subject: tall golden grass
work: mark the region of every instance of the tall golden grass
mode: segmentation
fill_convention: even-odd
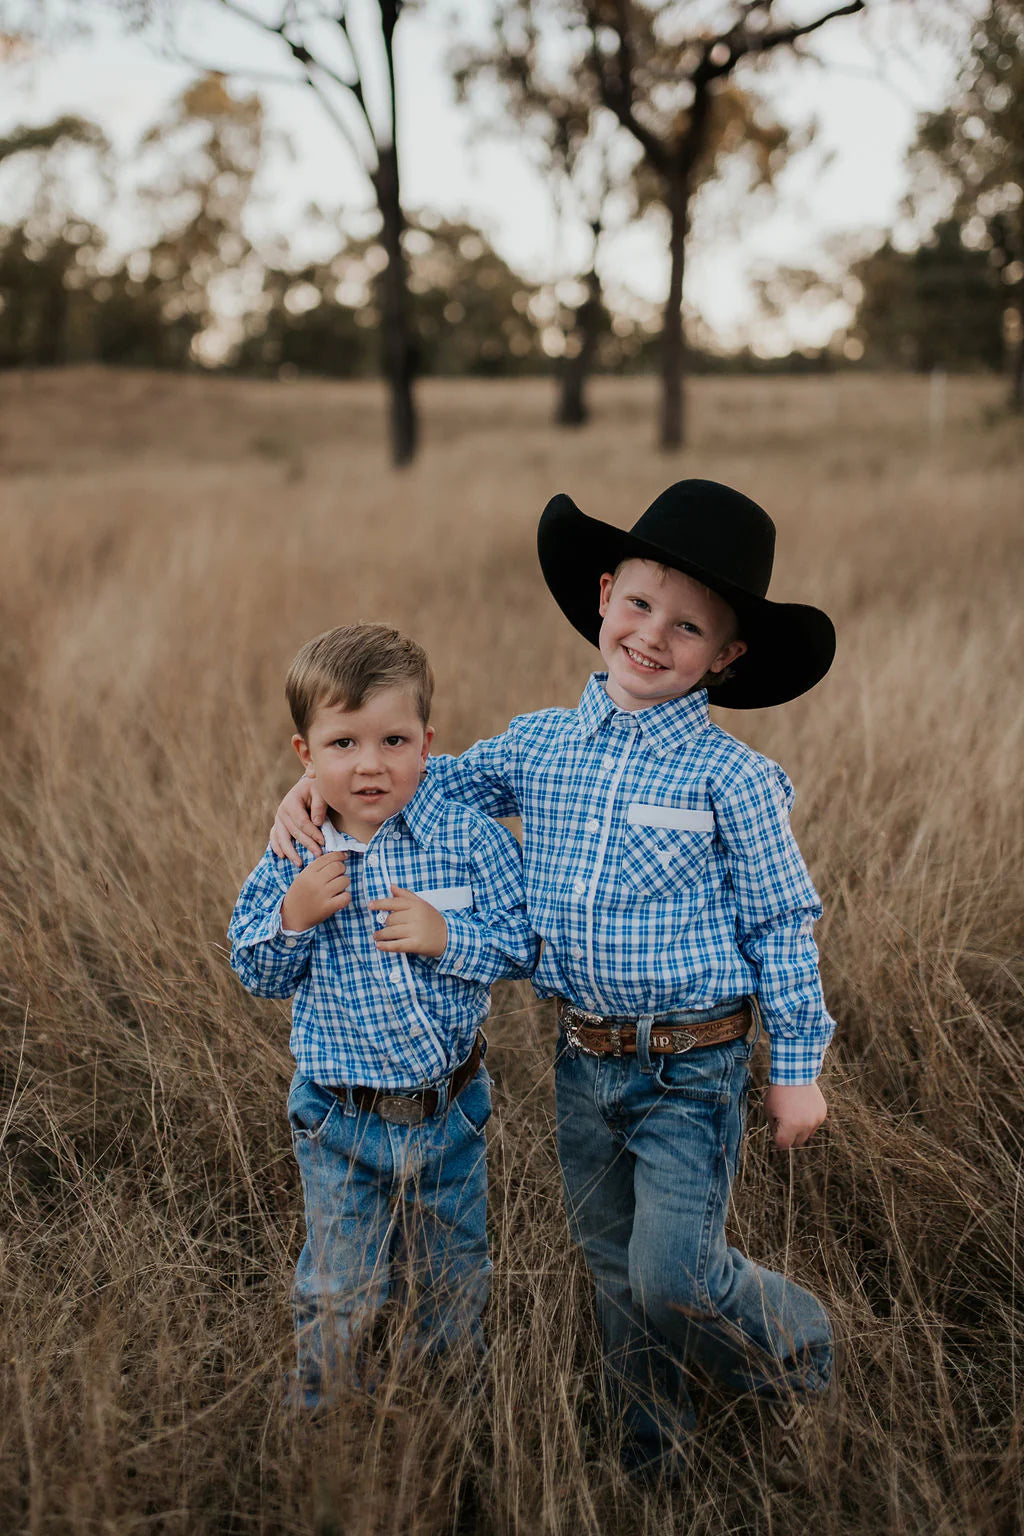
[[[424,389],[427,451],[407,474],[386,471],[380,395],[365,385],[270,385],[86,372],[2,378],[2,927],[0,1000],[5,1028],[0,1253],[0,1531],[42,1533],[443,1532],[932,1533],[1007,1536],[1023,1527],[1021,902],[1022,442],[988,381],[952,381],[944,430],[930,436],[927,385],[915,380],[711,381],[694,387],[692,447],[670,460],[652,451],[653,384],[601,383],[592,427],[572,437],[550,428],[548,390],[535,383],[433,383]],[[494,1260],[490,1398],[471,1399],[453,1382],[392,1372],[379,1394],[312,1428],[281,1408],[281,1377],[292,1355],[287,1285],[301,1239],[301,1206],[284,1117],[288,1010],[246,997],[227,967],[223,932],[238,885],[263,848],[273,806],[294,775],[281,680],[297,645],[333,622],[389,618],[428,645],[438,674],[438,748],[456,750],[527,709],[575,700],[595,656],[562,620],[536,571],[532,530],[545,499],[565,488],[591,513],[628,525],[665,483],[688,474],[724,479],[762,500],[780,526],[775,596],[817,602],[836,615],[841,651],[826,683],[784,710],[722,717],[725,725],[783,763],[799,787],[795,826],[827,906],[819,931],[827,996],[841,1026],[826,1075],[832,1118],[814,1146],[790,1158],[773,1154],[755,1113],[733,1220],[738,1241],[824,1295],[845,1343],[844,1448],[826,1485],[787,1499],[760,1486],[729,1416],[710,1413],[688,1485],[660,1499],[624,1482],[602,1408],[587,1281],[565,1235],[553,1141],[552,1018],[525,984],[496,988],[490,1060],[498,1086],[490,1140]]]

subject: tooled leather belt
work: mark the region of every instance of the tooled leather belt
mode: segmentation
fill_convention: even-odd
[[[558,1018],[564,1029],[568,1043],[590,1054],[616,1057],[636,1054],[636,1018],[624,1019],[587,1012],[560,998],[557,1002]],[[755,1020],[749,1003],[745,1002],[741,1010],[726,1017],[701,1023],[687,1023],[656,1020],[651,1025],[649,1049],[652,1054],[678,1054],[702,1047],[722,1044],[745,1036]]]
[[[419,1124],[436,1113],[440,1099],[440,1091],[435,1088],[407,1091],[395,1091],[359,1085],[322,1085],[329,1091],[344,1100],[349,1094],[358,1109],[377,1114],[390,1123],[409,1125]],[[485,1039],[479,1031],[470,1054],[448,1079],[448,1100],[449,1106],[475,1076],[483,1058],[482,1044]]]

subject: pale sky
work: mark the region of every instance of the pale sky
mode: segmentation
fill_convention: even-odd
[[[894,223],[905,187],[904,156],[919,111],[941,104],[953,74],[950,60],[937,42],[921,49],[913,31],[924,0],[887,0],[870,15],[833,21],[813,42],[825,66],[787,64],[774,76],[773,101],[780,118],[797,126],[816,118],[820,129],[811,155],[793,161],[781,177],[779,205],[771,212],[763,201],[715,199],[715,240],[695,240],[688,269],[686,295],[726,343],[742,341],[752,306],[749,275],[774,263],[812,265],[819,246],[838,234],[885,230]],[[468,112],[455,108],[444,65],[452,0],[427,0],[422,10],[404,15],[397,32],[402,171],[406,204],[477,222],[509,263],[532,281],[548,281],[577,272],[587,247],[582,232],[556,219],[549,190],[518,141],[501,143],[481,135]],[[0,134],[19,122],[43,122],[64,111],[97,120],[127,160],[142,134],[196,71],[158,55],[142,35],[126,36],[108,23],[94,40],[70,42],[52,54],[1,66]],[[302,246],[304,211],[311,202],[354,214],[372,203],[351,153],[309,90],[238,76],[238,85],[261,91],[271,127],[289,136],[295,158],[272,152],[261,181],[262,202],[252,215],[252,234],[274,229]],[[215,66],[282,72],[281,52],[249,26],[217,11],[209,0],[177,0],[172,12],[179,45],[191,56]],[[607,241],[601,268],[612,293],[620,284],[640,298],[660,302],[667,280],[667,255],[655,224],[632,224]],[[790,319],[788,336],[760,332],[765,345],[824,341],[843,314],[840,310]],[[14,177],[0,176],[0,218],[16,213]],[[818,15],[820,5],[792,0],[791,15]],[[253,9],[275,10],[272,0],[250,0]],[[366,0],[355,0],[354,10],[368,14]]]

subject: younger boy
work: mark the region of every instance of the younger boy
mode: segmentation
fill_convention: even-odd
[[[298,1262],[293,1295],[298,1347],[297,1404],[318,1407],[339,1379],[357,1383],[356,1345],[392,1291],[398,1264],[408,1272],[416,1292],[412,1346],[435,1353],[465,1342],[478,1350],[490,1271],[485,1224],[486,1166],[484,1127],[491,1111],[481,1025],[489,1007],[489,984],[501,976],[529,976],[536,961],[536,942],[526,920],[518,845],[508,832],[480,813],[452,803],[423,771],[434,732],[428,724],[433,680],[423,649],[387,626],[372,624],[335,628],[302,647],[285,687],[296,733],[291,739],[311,783],[327,805],[323,857],[304,856],[301,869],[269,850],[244,884],[230,923],[231,963],[245,986],[258,996],[294,997],[290,1045],[297,1064],[287,1104],[306,1208],[306,1241]]]
[[[576,710],[552,709],[514,719],[505,733],[454,758],[431,760],[431,776],[447,793],[494,815],[522,815],[527,903],[532,923],[545,942],[535,981],[539,994],[557,998],[561,1031],[556,1076],[559,1149],[569,1221],[593,1274],[606,1359],[633,1466],[650,1471],[672,1463],[696,1421],[687,1383],[698,1371],[734,1394],[758,1393],[773,1423],[772,1474],[783,1487],[798,1483],[809,1422],[801,1406],[825,1392],[833,1364],[831,1326],[818,1300],[794,1283],[751,1262],[726,1241],[725,1221],[743,1128],[753,1019],[763,1018],[773,1050],[766,1106],[779,1147],[801,1146],[826,1116],[816,1078],[834,1026],[823,1004],[812,928],[821,908],[788,825],[792,789],[782,770],[709,722],[708,687],[721,705],[746,709],[783,703],[812,687],[831,665],[835,642],[831,621],[817,609],[767,601],[775,528],[761,507],[724,485],[689,479],[665,490],[628,533],[584,516],[566,495],[555,496],[540,519],[539,552],[546,581],[567,617],[601,652],[607,671],[591,677]],[[276,845],[290,832],[316,846],[300,795],[293,790],[281,809]]]

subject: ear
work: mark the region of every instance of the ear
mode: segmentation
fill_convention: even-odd
[[[312,764],[311,754],[306,740],[299,734],[294,734],[291,739],[291,743],[303,766],[306,777],[315,778],[315,769]]]
[[[723,671],[748,651],[748,645],[743,640],[736,640],[725,646],[712,663],[709,670],[716,674]]]
[[[430,747],[436,733],[433,727],[429,726],[424,728],[424,739],[421,754],[421,770],[425,769]]]
[[[600,579],[599,613],[602,618],[606,615],[614,582],[614,576],[610,573],[604,573]]]

